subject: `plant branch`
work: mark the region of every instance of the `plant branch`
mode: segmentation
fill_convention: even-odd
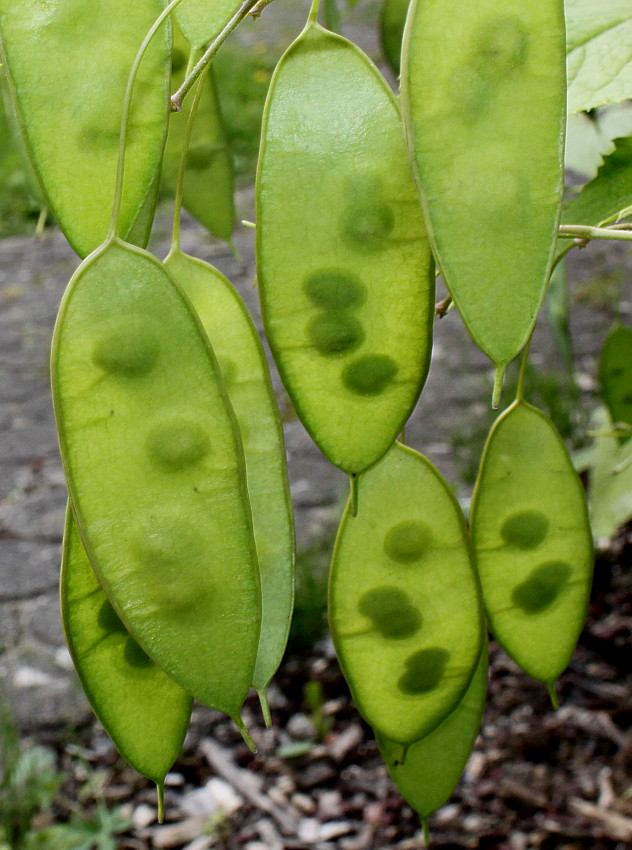
[[[594,239],[626,241],[632,241],[632,233],[630,230],[630,225],[618,226],[617,225],[606,228],[578,225],[560,225],[558,235],[561,238],[566,238],[587,241]]]
[[[170,102],[172,111],[182,112],[182,101],[200,76],[212,61],[215,55],[231,33],[249,14],[254,13],[257,17],[263,7],[273,1],[264,2],[260,0],[243,0],[239,8],[217,36],[209,45],[201,58],[190,73],[186,77],[179,89],[171,97]]]
[[[253,9],[249,13],[254,20],[258,19],[262,12],[265,7],[271,4],[274,0],[258,0]]]

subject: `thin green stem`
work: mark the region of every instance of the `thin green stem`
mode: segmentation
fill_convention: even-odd
[[[40,209],[40,210],[36,227],[35,232],[36,238],[41,239],[44,233],[46,222],[48,215],[48,207],[44,204]]]
[[[423,831],[424,841],[426,848],[430,848],[430,840],[429,827],[428,816],[421,819]]]
[[[232,718],[245,743],[253,754],[257,754],[257,748],[241,716],[237,715]]]
[[[632,234],[629,230],[621,229],[615,227],[603,228],[581,225],[560,225],[558,233],[559,238],[579,239],[592,240],[590,239],[625,241],[632,241]]]
[[[123,103],[119,145],[115,192],[108,238],[114,238],[118,235],[123,189],[126,148],[133,90],[138,70],[149,44],[160,27],[182,0],[172,0],[158,17],[146,35],[137,54],[129,75]]]
[[[555,270],[560,263],[566,256],[576,245],[572,243],[565,247],[555,259],[552,265],[549,280]]]
[[[517,402],[522,402],[524,399],[524,392],[526,373],[532,336],[531,335],[523,351],[518,382],[516,398]]]
[[[492,409],[497,410],[500,405],[505,372],[506,370],[506,364],[497,365],[495,371],[494,384],[492,396]]]
[[[182,102],[199,77],[211,63],[215,55],[232,32],[255,8],[260,0],[244,0],[239,8],[217,36],[209,45],[201,58],[190,73],[186,77],[179,89],[171,97],[171,111],[182,111]]]
[[[560,706],[558,697],[556,692],[555,683],[554,682],[547,685],[547,687],[552,705],[554,710],[558,710]]]
[[[356,517],[358,509],[358,475],[354,473],[349,475],[350,485],[350,510],[351,516]]]
[[[260,16],[264,8],[265,8],[273,2],[273,0],[258,0],[254,7],[251,11],[250,14],[253,20],[257,20]]]
[[[173,226],[172,231],[171,254],[180,250],[181,221],[181,214],[183,199],[183,185],[189,147],[194,123],[201,97],[205,74],[200,79],[191,106],[191,110],[187,120],[180,158],[175,192]],[[187,69],[187,73],[192,69],[200,52],[193,48],[190,55]]]
[[[317,23],[320,6],[320,0],[312,0],[312,3],[308,17],[308,23]]]
[[[265,689],[258,689],[257,692],[259,699],[263,715],[266,728],[271,728],[272,724],[271,713],[268,698]]]
[[[157,790],[158,812],[158,822],[162,824],[164,820],[164,779],[156,785]]]

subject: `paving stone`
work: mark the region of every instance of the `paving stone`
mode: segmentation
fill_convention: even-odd
[[[65,645],[65,639],[61,619],[58,587],[56,586],[53,592],[32,600],[27,608],[25,604],[22,622],[23,628],[27,634],[34,637],[40,642],[56,649]]]
[[[0,534],[10,537],[31,540],[37,539],[54,543],[61,543],[64,525],[66,497],[65,488],[57,488],[53,490],[47,488],[28,495],[18,501],[0,504]]]
[[[0,603],[0,655],[4,652],[13,648],[16,646],[20,635],[20,608],[18,604],[14,603]]]
[[[11,707],[17,726],[26,731],[57,724],[77,725],[88,719],[92,713],[75,673],[56,662],[54,653],[47,649],[40,649],[27,642],[18,652],[6,653],[0,657],[0,691]]]
[[[54,588],[58,580],[60,560],[60,546],[34,541],[2,539],[0,543],[0,601],[15,601],[39,595]]]

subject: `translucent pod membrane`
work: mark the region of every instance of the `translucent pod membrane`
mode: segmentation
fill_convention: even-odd
[[[175,9],[174,14],[184,34],[194,47],[201,48],[216,37],[237,11],[242,4],[243,0],[186,0]]]
[[[140,773],[156,783],[161,801],[164,779],[180,752],[189,723],[193,699],[156,665],[130,635],[100,585],[87,557],[69,504],[67,510],[61,573],[61,602],[62,618],[68,646],[84,690],[95,713],[123,757]]]
[[[239,433],[212,350],[187,299],[161,263],[150,255],[114,239],[92,255],[75,273],[64,296],[55,330],[52,359],[53,397],[63,463],[81,536],[91,562],[118,615],[146,653],[189,693],[240,722],[239,711],[251,684],[259,640],[261,607],[258,569],[246,483],[245,463]]]
[[[458,0],[412,0],[406,27],[402,57],[402,108],[408,142],[413,156],[429,234],[447,286],[474,341],[498,367],[493,406],[499,405],[502,372],[529,339],[544,295],[555,251],[563,190],[563,162],[566,113],[566,51],[563,0],[515,0],[508,4],[485,0],[464,4]],[[525,139],[537,139],[537,144],[525,144]]]
[[[353,517],[348,506],[340,526],[330,576],[330,625],[339,660],[359,711],[378,734],[401,744],[409,744],[429,734],[454,708],[467,689],[480,655],[482,636],[482,618],[478,586],[472,563],[465,522],[457,501],[436,469],[421,455],[397,443],[380,462],[358,478],[358,515]]]
[[[235,216],[233,192],[233,162],[224,129],[213,69],[209,68],[202,83],[203,89],[198,105],[188,151],[183,182],[183,206],[213,234],[227,241],[231,239],[235,223]],[[174,191],[187,123],[194,97],[192,93],[184,100],[182,112],[171,112],[162,170],[163,185]],[[172,90],[176,90],[184,80],[190,47],[179,28],[174,25],[174,44],[172,58]]]
[[[425,381],[430,357],[434,293],[433,263],[401,130],[401,118],[392,92],[368,58],[354,45],[311,21],[280,61],[272,81],[265,109],[257,185],[257,256],[260,294],[267,337],[286,388],[303,423],[328,460],[350,474],[361,472],[385,454],[410,415]]]
[[[258,332],[241,297],[226,277],[206,263],[176,251],[170,254],[165,263],[191,301],[216,353],[224,383],[239,424],[244,448],[247,479],[260,572],[262,599],[262,621],[260,641],[252,684],[260,695],[267,722],[269,717],[265,691],[283,658],[291,621],[294,597],[294,530],[282,427],[265,356]]]
[[[401,794],[423,820],[447,802],[456,787],[470,755],[480,728],[486,700],[488,672],[488,646],[485,638],[477,667],[468,689],[453,710],[433,732],[413,743],[403,751],[402,745],[390,741],[385,737],[377,735],[380,750],[389,771]]]
[[[3,58],[24,141],[47,202],[71,246],[82,258],[98,247],[106,237],[114,195],[123,99],[128,75],[142,40],[165,6],[162,0],[111,0],[96,12],[92,0],[74,0],[42,4],[41,0],[0,0],[0,35]],[[153,39],[140,66],[135,85],[127,140],[125,179],[119,231],[127,236],[143,205],[160,164],[167,127],[171,35],[169,26],[163,26]]]
[[[560,436],[546,416],[526,402],[515,402],[494,424],[484,451],[471,508],[471,525],[476,563],[490,625],[497,640],[524,671],[551,687],[569,663],[586,616],[593,569],[593,547],[584,491]]]

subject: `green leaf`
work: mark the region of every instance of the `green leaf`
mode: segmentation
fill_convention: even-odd
[[[567,31],[568,106],[569,114],[589,110],[609,102],[618,103],[632,96],[632,4],[627,0],[610,0],[606,3],[589,0],[565,0]]]
[[[568,202],[562,214],[562,222],[596,226],[609,220],[614,220],[632,204],[632,137],[615,139],[615,150],[609,155],[605,157],[596,177],[585,186],[578,197]]]

